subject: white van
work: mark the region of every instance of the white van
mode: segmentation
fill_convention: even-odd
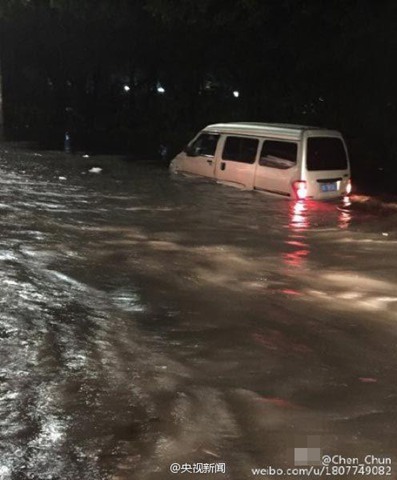
[[[305,126],[282,124],[243,123],[221,123],[207,126],[189,143],[185,149],[172,160],[170,167],[172,171],[212,178],[218,182],[242,188],[258,190],[273,193],[300,200],[311,198],[316,199],[330,199],[348,195],[351,191],[350,168],[346,145],[341,134],[337,131]]]

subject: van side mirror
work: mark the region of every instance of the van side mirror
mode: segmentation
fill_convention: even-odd
[[[193,150],[191,146],[187,145],[186,145],[183,150],[188,156],[192,156],[192,150]]]

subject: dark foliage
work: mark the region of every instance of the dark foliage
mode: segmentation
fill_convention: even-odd
[[[54,1],[37,0],[29,2],[11,2],[3,26],[2,57],[6,119],[9,133],[40,138],[61,146],[64,130],[70,130],[75,143],[82,147],[115,148],[154,155],[160,143],[169,145],[171,152],[177,149],[198,129],[211,122],[239,120],[288,122],[321,125],[342,130],[349,140],[354,162],[361,170],[394,172],[397,147],[394,133],[397,126],[396,69],[393,62],[397,52],[397,6],[394,1],[356,0],[205,0],[130,0]],[[165,93],[157,93],[159,84],[165,89]],[[233,95],[233,90],[241,93],[237,99]]]

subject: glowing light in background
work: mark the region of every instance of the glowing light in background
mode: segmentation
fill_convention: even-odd
[[[157,92],[161,94],[164,94],[165,93],[165,89],[160,85],[162,84],[158,84],[157,87]]]
[[[130,90],[130,86],[128,85],[124,85],[123,89],[125,92],[129,92]]]
[[[240,96],[240,92],[236,90],[234,92],[233,90],[233,95],[236,99],[237,98]]]

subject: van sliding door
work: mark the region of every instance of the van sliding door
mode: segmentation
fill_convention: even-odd
[[[291,182],[296,179],[297,175],[297,156],[298,144],[294,142],[275,140],[265,140],[263,144],[256,171],[254,186],[255,189],[268,191],[285,195],[289,195],[291,191]]]
[[[218,160],[215,174],[218,181],[235,185],[251,189],[253,188],[253,184],[255,169],[255,162],[257,155],[259,140],[255,138],[242,137],[236,136],[227,136],[224,141],[221,158]]]

